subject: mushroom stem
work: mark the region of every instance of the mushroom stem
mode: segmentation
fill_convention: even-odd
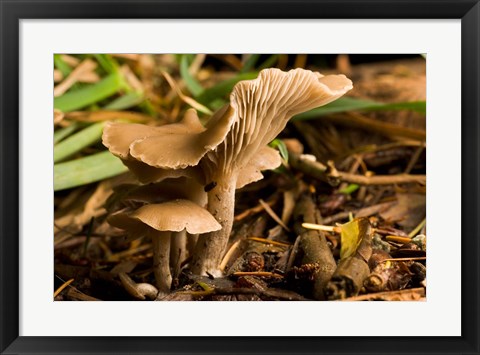
[[[185,259],[186,237],[187,239],[186,231],[184,230],[179,232],[172,232],[170,240],[170,266],[171,270],[175,270],[174,273],[179,267],[181,263]]]
[[[169,293],[171,285],[172,279],[171,273],[169,265],[170,241],[171,232],[155,232],[152,236],[153,258],[153,268],[156,281],[157,287],[160,293]]]
[[[192,273],[199,275],[207,275],[207,273],[217,276],[221,275],[219,268],[220,263],[226,250],[227,245],[232,228],[234,215],[235,195],[236,179],[231,179],[223,178],[217,180],[217,186],[208,192],[208,211],[212,214],[222,227],[220,230],[200,235],[197,242],[191,266]]]
[[[198,234],[190,234],[192,235],[188,235],[186,243],[186,249],[188,253],[188,257],[191,257],[194,253],[198,238]]]

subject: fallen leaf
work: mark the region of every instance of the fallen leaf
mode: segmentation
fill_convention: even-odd
[[[369,222],[367,218],[357,218],[352,221],[342,225],[341,228],[341,244],[340,259],[343,259],[353,255],[357,250],[360,244],[364,237],[368,235],[369,226]]]
[[[410,193],[396,193],[397,203],[388,209],[380,213],[380,216],[385,220],[391,223],[396,223],[408,230],[414,229],[426,216],[426,197],[424,194]]]

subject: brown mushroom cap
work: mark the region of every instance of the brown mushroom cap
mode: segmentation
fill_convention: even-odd
[[[206,130],[200,122],[197,114],[194,109],[188,109],[180,122],[157,127],[140,124],[135,124],[112,122],[108,122],[104,128],[102,138],[102,143],[109,149],[111,153],[122,159],[128,159],[130,155],[130,147],[133,142],[157,135],[184,134],[189,133],[198,133]]]
[[[198,184],[195,180],[183,177],[166,179],[161,182],[142,185],[133,184],[131,183],[121,184],[114,187],[114,192],[107,200],[106,205],[108,210],[112,210],[119,207],[119,203],[123,203],[127,202],[129,204],[137,202],[142,204],[147,203],[161,203],[177,199],[186,199],[191,201],[200,206],[205,206],[207,203],[207,195],[204,190],[202,185]]]
[[[273,140],[284,127],[292,116],[326,104],[338,98],[352,88],[352,82],[343,75],[330,75],[326,76],[303,69],[297,69],[286,72],[276,69],[266,69],[261,71],[257,79],[237,83],[230,96],[230,105],[223,106],[209,121],[206,128],[201,125],[194,110],[189,110],[182,122],[155,128],[149,132],[145,127],[141,128],[130,124],[131,132],[119,133],[121,127],[109,126],[104,132],[104,144],[115,154],[125,159],[125,163],[144,182],[157,181],[149,176],[158,175],[157,180],[162,179],[166,172],[156,172],[150,168],[173,169],[184,169],[198,164],[202,159],[202,168],[206,176],[204,181],[210,181],[213,175],[237,176],[243,171],[248,178],[242,178],[238,186],[244,186],[249,180],[254,181],[261,179],[260,169],[249,165],[261,148]]]
[[[158,231],[168,231],[179,232],[185,230],[191,234],[200,234],[220,230],[221,226],[209,212],[191,201],[180,199],[163,203],[146,205],[131,213],[119,213],[109,216],[108,221],[111,225],[128,231],[134,234],[147,234],[150,229]]]
[[[330,75],[326,76],[303,69],[297,69],[286,72],[276,69],[264,69],[256,80],[242,81],[235,85],[230,98],[230,103],[233,115],[235,116],[233,124],[225,139],[215,150],[206,154],[207,160],[206,165],[211,165],[207,170],[210,174],[221,171],[223,175],[231,175],[245,167],[261,147],[272,141],[284,128],[291,117],[295,115],[326,104],[338,98],[352,88],[352,82],[343,75]]]
[[[145,184],[159,182],[169,178],[173,178],[186,177],[194,179],[203,185],[205,182],[204,174],[200,168],[195,166],[182,169],[168,169],[156,168],[137,160],[130,158],[122,161],[135,176],[138,180],[140,182]]]
[[[193,178],[204,184],[204,179],[203,174],[200,169],[193,167],[185,169],[162,169],[154,167],[134,158],[130,154],[130,148],[133,143],[149,137],[189,134],[199,133],[206,130],[200,122],[197,114],[194,109],[188,109],[180,122],[166,125],[158,127],[154,127],[140,124],[131,124],[110,122],[106,124],[102,136],[103,144],[109,149],[111,153],[119,157],[122,161],[137,178],[142,183],[147,183],[158,182],[168,178],[185,177]]]
[[[269,170],[277,168],[281,165],[281,159],[280,155],[278,151],[268,146],[264,146],[259,150],[249,162],[249,163],[242,168],[239,173],[236,184],[236,189],[239,189],[253,182],[263,179],[263,174],[260,172],[263,170]]]
[[[228,105],[216,113],[211,119],[207,129],[199,130],[192,130],[188,132],[172,132],[156,134],[134,142],[130,145],[130,154],[135,158],[151,166],[159,168],[181,169],[198,164],[200,160],[207,152],[212,150],[223,141],[233,122],[234,117],[231,113]],[[166,130],[169,125],[163,126]]]

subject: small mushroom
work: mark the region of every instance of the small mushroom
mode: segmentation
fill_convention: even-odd
[[[179,232],[184,230],[191,234],[198,234],[210,232],[221,228],[220,224],[216,221],[210,213],[203,208],[190,201],[178,199],[176,200],[158,204],[151,204],[143,206],[131,213],[119,213],[109,216],[108,221],[114,226],[125,230],[130,234],[141,236],[146,235],[152,237],[153,253],[153,266],[157,287],[160,293],[168,293],[170,290],[172,279],[169,263],[170,241],[172,232]]]
[[[122,284],[127,292],[135,298],[139,300],[145,300],[146,297],[152,300],[156,299],[158,291],[153,285],[146,283],[141,283],[137,284],[124,272],[120,272],[118,275]]]
[[[197,180],[184,177],[177,178],[169,178],[156,183],[152,183],[144,185],[130,184],[125,184],[119,185],[114,188],[114,193],[107,199],[106,206],[108,211],[116,211],[126,208],[130,209],[139,207],[145,204],[152,203],[160,203],[176,199],[187,199],[202,207],[207,206],[207,195],[204,190],[204,186],[198,183]],[[184,229],[184,231],[172,233],[171,240],[170,265],[175,272],[179,269],[180,264],[185,260],[187,255],[186,250],[192,256],[198,235],[188,235]]]

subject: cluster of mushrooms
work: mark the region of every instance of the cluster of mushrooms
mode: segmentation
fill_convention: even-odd
[[[352,82],[343,75],[324,75],[304,69],[296,69],[285,72],[278,69],[266,69],[261,71],[257,79],[237,83],[230,96],[230,102],[214,114],[203,127],[194,109],[187,110],[181,122],[155,127],[139,124],[111,123],[106,126],[103,133],[103,144],[126,165],[141,184],[129,191],[146,203],[135,210],[123,210],[111,215],[108,220],[111,225],[125,230],[132,237],[148,236],[152,238],[154,273],[159,293],[169,293],[172,281],[171,266],[183,257],[178,254],[187,249],[192,257],[188,267],[193,274],[220,276],[219,265],[224,255],[232,228],[236,190],[263,178],[261,171],[278,167],[281,163],[279,152],[268,145],[285,127],[289,119],[295,115],[332,102],[352,88]]]

